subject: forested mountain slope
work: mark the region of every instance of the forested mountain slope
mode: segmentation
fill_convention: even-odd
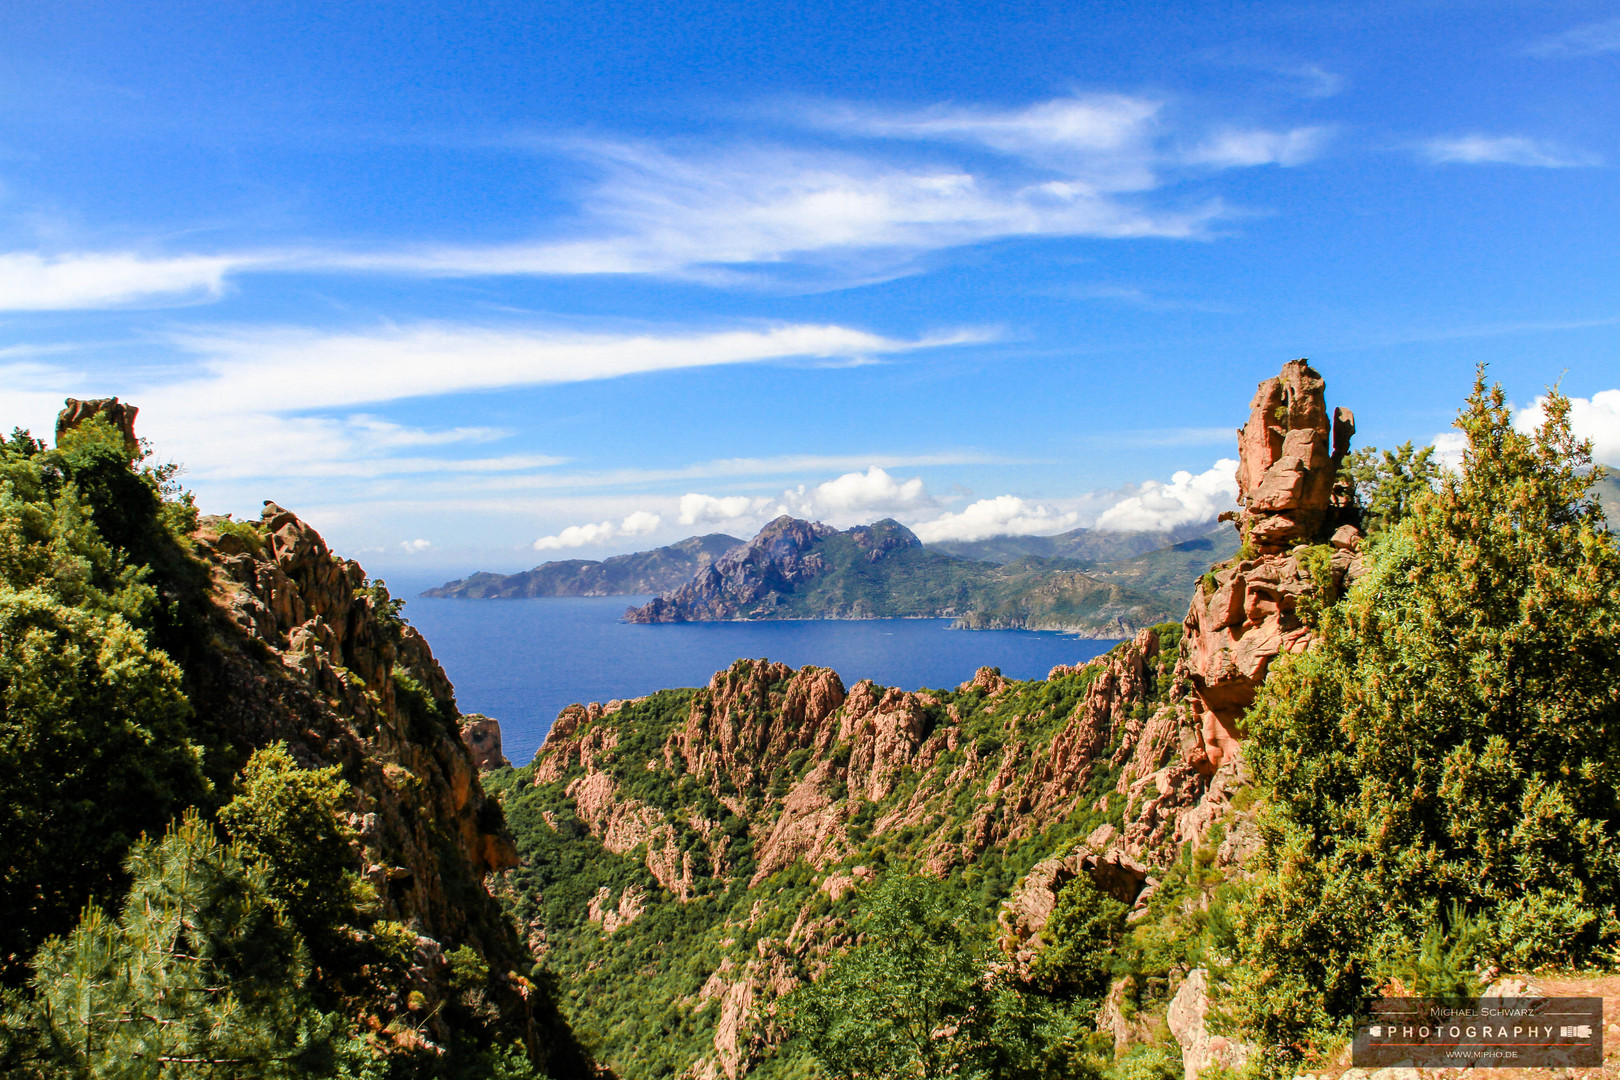
[[[424,639],[398,617],[398,603],[293,514],[269,503],[258,522],[202,517],[170,481],[172,470],[141,467],[133,427],[135,408],[112,401],[68,402],[53,450],[20,432],[0,442],[0,785],[7,825],[0,833],[4,980],[15,989],[0,1050],[8,1076],[80,1074],[127,1053],[232,1061],[248,1071],[295,1059],[311,1070],[371,1069],[366,1075],[460,1075],[502,1067],[511,1075],[588,1076],[592,1067],[531,970],[527,949],[483,886],[484,875],[517,864],[499,804],[485,794],[459,729],[454,692]],[[149,997],[169,981],[222,997]],[[265,948],[249,970],[229,958],[255,940]],[[72,1010],[53,998],[86,979]],[[89,1026],[59,1027],[88,1007]]]

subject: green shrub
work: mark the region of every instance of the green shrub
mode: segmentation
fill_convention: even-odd
[[[1549,394],[1546,424],[1531,437],[1517,432],[1500,388],[1486,389],[1482,376],[1457,422],[1469,439],[1461,471],[1414,497],[1374,549],[1370,569],[1344,603],[1324,613],[1314,650],[1275,664],[1247,721],[1249,757],[1262,797],[1259,821],[1263,844],[1251,892],[1237,909],[1238,963],[1230,970],[1228,998],[1235,1019],[1282,1057],[1343,1036],[1345,1020],[1381,979],[1404,971],[1409,984],[1453,952],[1520,965],[1569,962],[1599,954],[1620,939],[1620,556],[1590,491],[1590,447],[1570,435],[1568,399]],[[1433,940],[1429,962],[1411,946],[1451,913],[1451,941]]]
[[[59,604],[41,589],[18,591],[0,584],[0,822],[0,911],[0,973],[14,982],[24,961],[47,935],[68,932],[83,905],[93,898],[110,901],[123,887],[122,865],[128,848],[143,831],[158,831],[175,812],[206,794],[199,749],[188,739],[189,706],[182,692],[180,671],[122,617]]]
[[[1100,1002],[1109,985],[1114,949],[1124,930],[1127,906],[1096,888],[1087,876],[1073,880],[1062,889],[1042,936],[1045,942],[1032,967],[1032,982],[1046,993],[1085,1000],[1093,1010]]]

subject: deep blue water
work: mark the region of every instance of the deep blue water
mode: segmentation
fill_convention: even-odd
[[[1079,662],[1105,652],[1114,642],[1082,639],[1053,632],[950,630],[948,620],[790,621],[633,626],[617,621],[629,605],[646,603],[647,597],[557,598],[526,600],[449,600],[416,597],[408,601],[403,615],[424,634],[455,686],[462,711],[487,713],[501,721],[505,753],[516,765],[530,761],[560,709],[571,703],[635,697],[663,688],[705,685],[713,673],[740,657],[767,658],[797,667],[810,664],[833,667],[849,687],[862,678],[908,689],[957,686],[982,665],[997,666],[1011,678],[1043,677],[1055,664]],[[395,596],[412,596],[404,588],[396,588]]]

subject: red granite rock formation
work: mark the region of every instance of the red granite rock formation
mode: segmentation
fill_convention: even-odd
[[[1179,670],[1188,678],[1197,738],[1186,757],[1189,765],[1204,775],[1213,775],[1237,748],[1236,721],[1252,702],[1272,660],[1286,652],[1302,652],[1310,645],[1311,633],[1300,617],[1300,603],[1326,590],[1339,591],[1359,573],[1359,531],[1339,523],[1346,497],[1334,491],[1338,470],[1354,432],[1353,414],[1337,408],[1330,423],[1324,399],[1325,380],[1302,359],[1285,364],[1279,376],[1259,384],[1246,425],[1239,432],[1239,522],[1249,557],[1212,571],[1194,594],[1184,626]],[[1325,565],[1303,559],[1298,548],[1329,541],[1333,547]]]
[[[1246,539],[1261,553],[1281,552],[1296,543],[1309,542],[1322,532],[1331,515],[1338,466],[1354,433],[1354,415],[1342,407],[1333,413],[1331,425],[1324,400],[1324,379],[1302,359],[1286,363],[1278,377],[1259,383],[1247,423],[1239,432],[1240,463],[1237,475],[1240,502],[1244,507],[1239,520]]]
[[[134,423],[139,410],[136,406],[120,402],[117,397],[100,399],[66,399],[64,408],[59,412],[55,427],[55,441],[59,447],[65,435],[93,417],[100,417],[123,434],[128,455],[133,460],[139,453],[139,442],[134,431]]]
[[[461,719],[459,733],[471,752],[476,767],[480,772],[509,767],[510,763],[503,755],[501,729],[498,721],[494,718],[480,714],[464,714]]]

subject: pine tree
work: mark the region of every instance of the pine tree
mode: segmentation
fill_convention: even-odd
[[[95,904],[88,907],[73,934],[47,942],[36,958],[31,1022],[37,1032],[34,1067],[42,1077],[55,1069],[89,1080],[152,1080],[185,1077],[261,1080],[333,1074],[341,1031],[337,1018],[317,1011],[306,988],[310,970],[306,948],[268,892],[264,868],[244,862],[238,848],[226,845],[194,811],[190,811],[159,841],[141,840],[131,851],[127,865],[134,882],[116,920]]]

